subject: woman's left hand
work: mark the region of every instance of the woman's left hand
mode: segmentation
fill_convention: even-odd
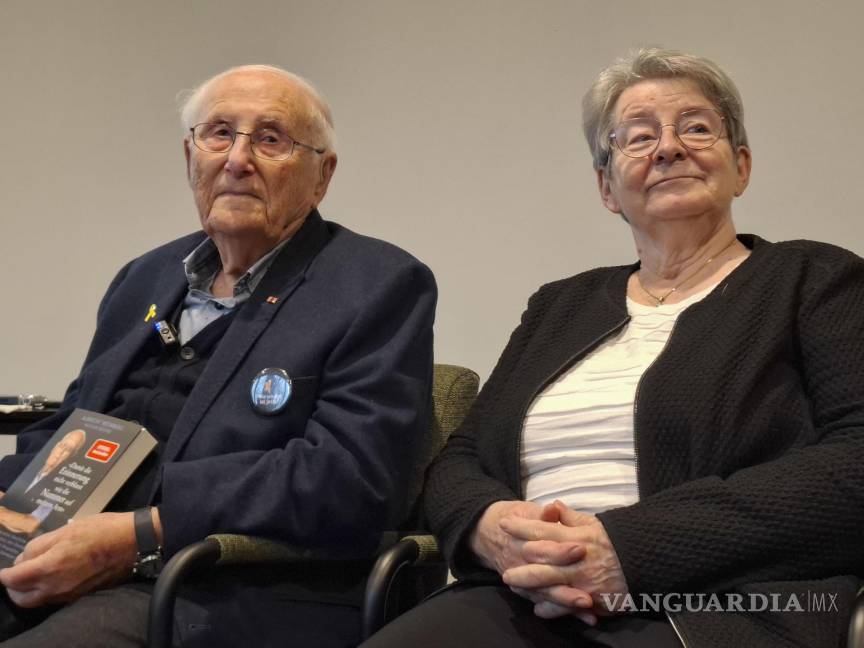
[[[586,554],[583,559],[568,565],[528,564],[509,569],[503,573],[504,582],[517,593],[535,602],[535,613],[545,618],[574,614],[588,623],[596,620],[593,615],[610,613],[602,595],[626,594],[628,589],[618,557],[602,523],[594,516],[572,510],[558,500],[544,508],[543,520],[530,520],[508,516],[500,521],[502,529],[516,537],[527,541],[536,540],[577,543],[585,547]],[[594,606],[589,614],[584,608],[584,592],[591,596]]]

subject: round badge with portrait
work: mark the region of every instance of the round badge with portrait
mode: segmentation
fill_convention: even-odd
[[[252,382],[250,393],[252,407],[256,412],[267,415],[277,414],[285,409],[292,395],[292,382],[287,372],[280,368],[265,368],[256,375]]]

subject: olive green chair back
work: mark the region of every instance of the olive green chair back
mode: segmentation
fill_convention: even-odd
[[[423,440],[423,450],[410,470],[411,477],[409,482],[406,501],[411,503],[410,510],[406,517],[407,527],[414,528],[420,522],[419,499],[424,483],[426,469],[444,445],[452,432],[461,424],[478,392],[479,376],[471,370],[460,366],[444,364],[435,364],[433,371],[432,400],[432,414],[429,427]]]
[[[443,447],[452,432],[461,424],[477,395],[479,386],[479,376],[473,371],[467,368],[455,365],[441,364],[435,364],[432,393],[434,415],[431,430],[435,445],[435,455]]]

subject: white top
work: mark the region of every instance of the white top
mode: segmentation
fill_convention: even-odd
[[[634,410],[635,393],[641,376],[665,347],[678,315],[690,305],[700,300],[712,290],[712,286],[678,303],[656,307],[641,305],[628,298],[627,307],[631,320],[620,334],[607,340],[564,373],[535,399],[524,420],[521,459],[523,486],[526,499],[543,505],[559,499],[573,509],[592,514],[638,502],[635,465]]]

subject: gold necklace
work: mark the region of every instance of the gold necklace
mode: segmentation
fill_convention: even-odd
[[[667,299],[681,287],[699,274],[708,265],[737,242],[737,236],[727,245],[721,250],[713,256],[709,258],[696,270],[669,290],[667,293],[659,297],[648,291],[642,282],[639,272],[637,272],[637,281],[641,289],[645,294],[656,302],[655,306],[658,307],[664,304],[665,300]]]

